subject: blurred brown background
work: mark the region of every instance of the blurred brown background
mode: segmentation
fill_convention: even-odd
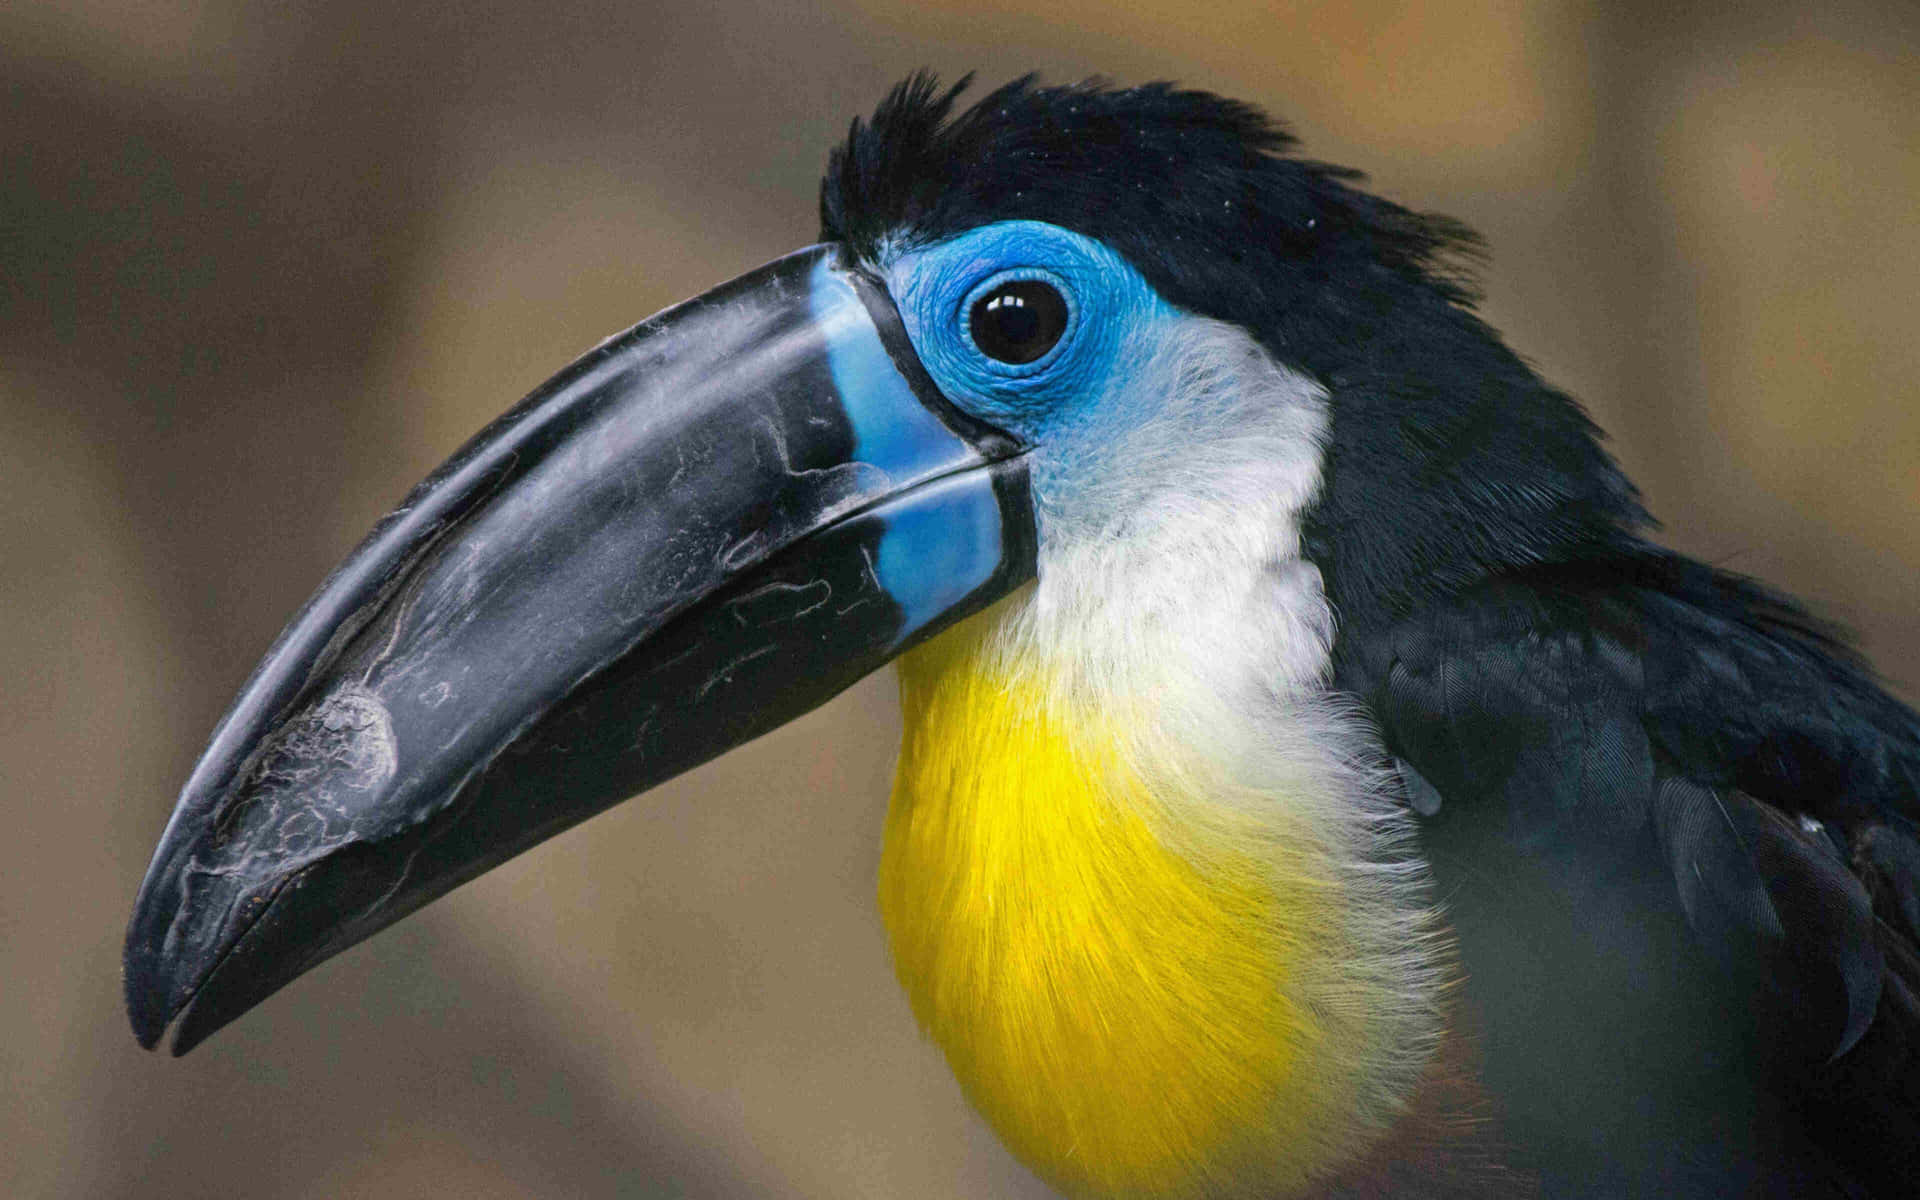
[[[1690,17],[1661,2],[1195,6],[1191,0],[655,3],[365,5],[311,0],[24,0],[0,8],[0,1053],[0,1194],[28,1197],[1041,1196],[969,1112],[893,986],[870,894],[897,719],[889,677],[876,677],[814,716],[554,841],[306,978],[181,1062],[137,1051],[119,1010],[118,941],[146,857],[205,734],[279,626],[374,519],[482,422],[604,334],[813,238],[816,173],[829,143],[907,69],[1179,80],[1256,100],[1293,121],[1313,154],[1363,167],[1396,199],[1466,218],[1492,242],[1488,311],[1520,350],[1591,405],[1677,545],[1789,587],[1850,624],[1907,697],[1920,671],[1920,6],[1898,3],[1704,4]]]

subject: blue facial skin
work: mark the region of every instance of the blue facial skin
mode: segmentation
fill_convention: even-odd
[[[1160,297],[1122,257],[1098,242],[1044,222],[1012,221],[981,227],[937,244],[909,249],[885,264],[885,277],[909,336],[929,374],[956,406],[1046,452],[1032,460],[1036,476],[1071,470],[1072,445],[1140,418],[1139,405],[1151,398],[1127,396],[1121,386],[1138,358],[1159,344],[1182,313]],[[1058,289],[1069,309],[1068,326],[1053,349],[1032,363],[1013,365],[993,359],[975,345],[967,321],[974,302],[1006,282],[1041,279]]]
[[[902,624],[894,640],[903,642],[960,603],[995,574],[1003,559],[1001,502],[988,475],[964,469],[980,460],[978,451],[921,403],[891,360],[846,275],[824,258],[809,278],[810,306],[816,327],[821,331],[834,387],[853,434],[852,460],[884,470],[899,486],[921,483],[870,512],[883,528],[873,567],[875,576],[902,612]]]
[[[1151,353],[1180,317],[1123,258],[1096,241],[1042,222],[999,223],[898,254],[883,264],[886,282],[910,339],[929,375],[956,407],[1015,437],[1025,446],[1037,505],[1073,476],[1081,447],[1096,446],[1139,417],[1151,397],[1129,396],[1121,385],[1141,356]],[[999,503],[984,475],[968,474],[910,493],[877,511],[885,526],[873,569],[905,616],[899,639],[907,639],[992,576],[1001,556]],[[811,283],[816,319],[826,325],[830,368],[856,437],[854,457],[885,469],[903,482],[951,467],[959,437],[915,401],[868,325],[838,320],[852,310],[847,280],[823,263]],[[1010,281],[1036,279],[1052,284],[1068,305],[1068,324],[1055,346],[1035,362],[1015,365],[994,359],[973,343],[968,318],[976,301]]]
[[[836,392],[854,434],[853,460],[879,467],[901,485],[944,472],[977,455],[964,440],[918,401],[906,380],[893,365],[850,281],[823,258],[809,278],[811,313],[826,342],[828,362]]]
[[[957,605],[994,575],[1002,559],[1001,529],[1003,518],[998,499],[984,474],[953,476],[927,486],[877,511],[885,525],[873,566],[875,574],[903,614],[903,625],[894,640],[896,646]]]

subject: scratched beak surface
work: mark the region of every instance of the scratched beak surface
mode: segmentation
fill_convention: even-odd
[[[173,1050],[181,1054],[309,968],[542,839],[819,705],[908,646],[1014,588],[1033,573],[1033,524],[1017,445],[952,409],[921,370],[886,293],[821,245],[791,255],[658,316],[596,348],[481,433],[377,526],[280,636],[222,721],[184,790],[148,870],[128,932],[124,979],[134,1032],[150,1048],[177,1019]]]

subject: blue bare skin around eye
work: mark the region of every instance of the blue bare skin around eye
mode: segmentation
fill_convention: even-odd
[[[885,277],[908,334],[930,376],[954,405],[1020,439],[1032,452],[1037,477],[1068,467],[1074,443],[1129,418],[1127,397],[1113,386],[1177,315],[1120,256],[1093,240],[1039,222],[1010,222],[984,228],[900,255],[887,264]],[[1001,555],[999,502],[986,476],[968,474],[910,495],[881,510],[885,525],[874,563],[876,576],[902,611],[902,640],[950,608],[993,574]],[[1055,349],[1029,365],[992,361],[974,346],[965,325],[972,304],[1003,280],[1044,279],[1060,289],[1071,311],[1067,329]],[[837,345],[832,357],[836,384],[844,395],[872,393],[882,359]],[[863,447],[879,448],[897,440],[902,430],[880,429],[864,403],[848,402]]]
[[[977,452],[920,402],[892,362],[851,284],[823,258],[809,279],[810,305],[815,323],[825,332],[826,356],[836,395],[854,435],[852,459],[883,469],[904,493],[871,512],[883,525],[873,565],[875,577],[901,611],[901,625],[895,636],[897,644],[948,610],[991,577],[1002,557],[1000,506],[991,478],[979,471],[935,478],[978,458]],[[936,480],[918,488],[908,488],[915,480]]]
[[[853,460],[875,465],[901,484],[943,473],[973,454],[962,439],[920,403],[890,358],[850,282],[823,257],[809,280],[810,306],[815,322],[825,330],[827,358],[837,395],[854,435]]]
[[[1068,426],[1089,424],[1121,374],[1122,361],[1153,338],[1176,313],[1121,256],[1096,241],[1043,222],[1015,221],[982,227],[931,246],[910,249],[887,264],[884,274],[909,336],[930,376],[955,405],[1037,447]],[[1062,342],[1035,363],[1017,366],[996,362],[978,351],[967,332],[968,309],[991,280],[1044,279],[1062,290],[1071,314]]]

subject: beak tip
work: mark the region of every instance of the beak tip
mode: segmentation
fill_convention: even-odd
[[[125,973],[125,999],[131,1031],[142,1049],[156,1052],[164,1041],[171,1057],[183,1056],[252,1006],[258,999],[253,988],[220,985],[222,972],[217,969],[198,981],[181,986],[189,973],[180,962],[159,959],[143,964],[134,962],[131,953]]]
[[[127,1015],[135,1039],[144,1050],[156,1050],[167,1039],[170,1026],[174,1031],[170,1051],[178,1057],[218,1026],[192,1032],[197,1011],[205,1006],[207,987],[236,931],[221,930],[215,940],[200,945],[192,935],[201,922],[185,921],[172,908],[182,904],[176,890],[164,885],[170,877],[162,872],[158,888],[151,877],[129,925],[123,959],[123,990]]]
[[[164,982],[130,961],[124,973],[124,996],[129,1020],[135,1039],[144,1050],[152,1050],[157,1047],[174,1015],[172,1008],[165,999],[167,992]]]
[[[143,1021],[140,1017],[133,1018],[133,1030],[136,1041],[142,1050],[151,1051],[156,1049],[165,1028],[164,1024],[156,1027]]]
[[[182,1057],[198,1046],[227,1023],[229,1018],[218,1018],[208,1021],[195,1021],[195,1006],[188,1009],[182,1016],[168,1047],[169,1056],[176,1058]]]
[[[143,1048],[154,1050],[165,1040],[171,1055],[179,1058],[248,1012],[317,963],[366,936],[371,931],[341,916],[386,893],[395,880],[382,869],[393,864],[376,856],[348,854],[313,863],[266,883],[256,881],[239,892],[238,902],[192,907],[161,925],[134,926],[129,935],[124,971],[125,1001],[134,1036]]]

